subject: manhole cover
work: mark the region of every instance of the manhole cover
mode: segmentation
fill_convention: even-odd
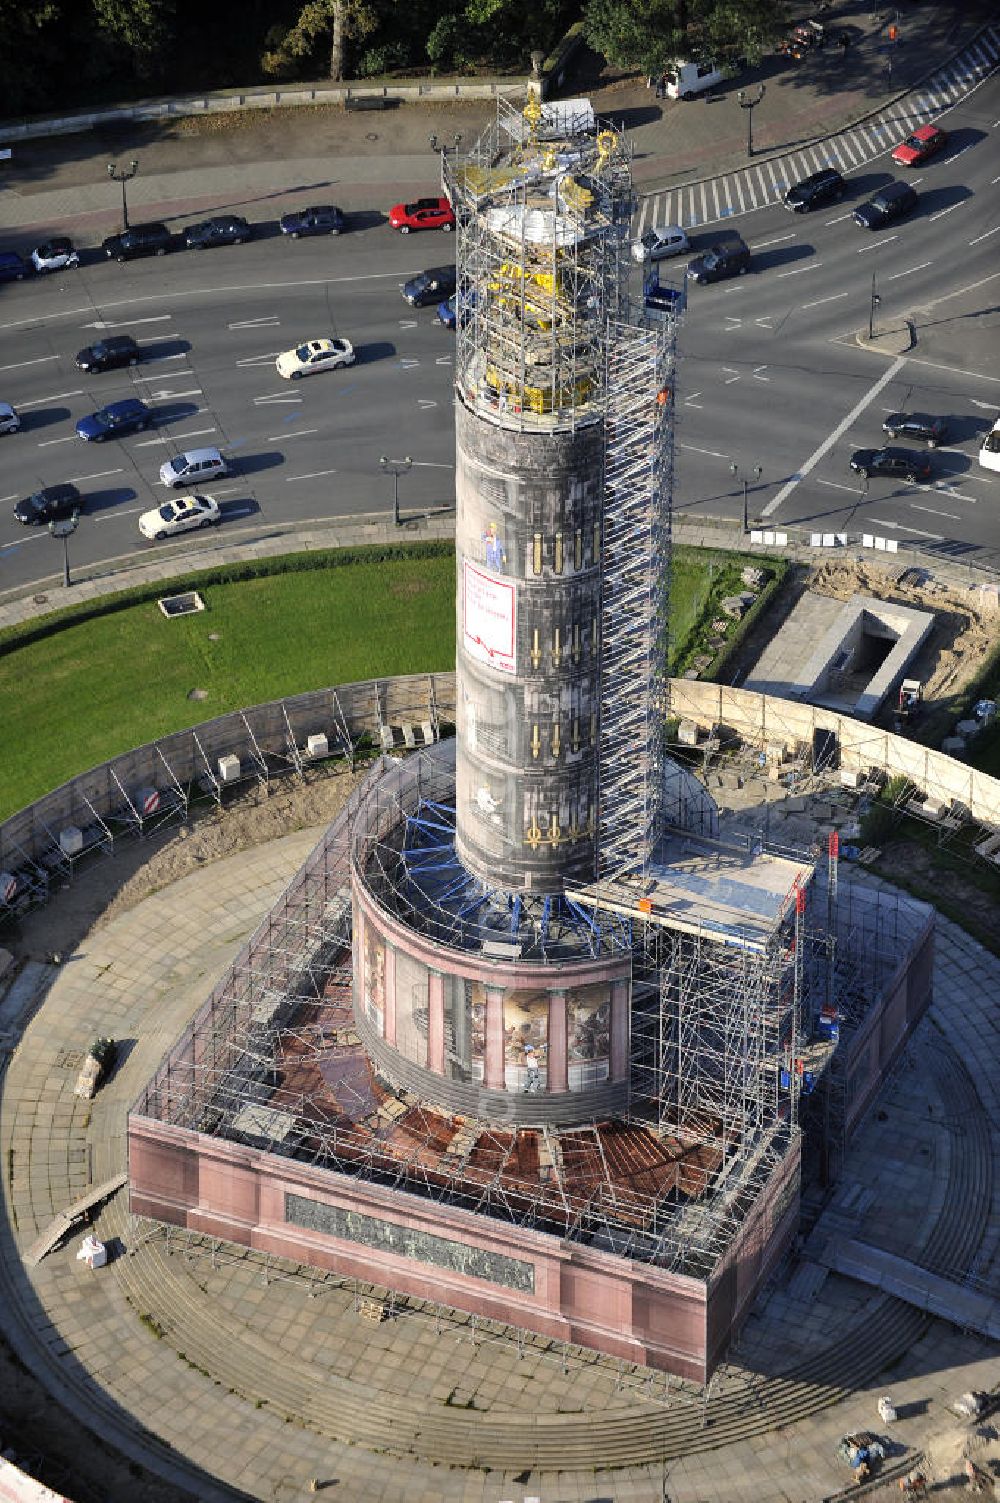
[[[48,596],[45,594],[37,594],[33,596],[33,603],[39,606],[48,602]]]

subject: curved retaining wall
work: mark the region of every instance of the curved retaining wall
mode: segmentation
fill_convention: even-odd
[[[383,726],[394,728],[393,744],[406,745],[402,727],[422,733],[422,727],[455,722],[455,675],[449,672],[360,683],[317,691],[228,714],[135,749],[75,777],[0,824],[0,872],[15,872],[27,862],[40,862],[56,846],[61,828],[92,823],[95,814],[111,820],[126,804],[125,791],[170,785],[169,771],[180,785],[195,783],[227,753],[248,759],[255,750],[272,761],[271,773],[294,769],[289,742],[303,748],[310,734],[327,733],[332,751],[347,729],[354,740],[367,733],[378,744]],[[1000,828],[1000,781],[951,757],[833,711],[708,682],[674,679],[669,681],[670,713],[707,729],[720,724],[762,749],[771,741],[810,746],[816,729],[832,731],[837,739],[841,766],[862,773],[878,767],[889,777],[906,776],[929,798],[962,804],[977,821]],[[0,893],[0,919],[5,911]]]
[[[796,748],[812,748],[815,731],[830,731],[836,738],[840,767],[863,774],[878,768],[889,778],[904,776],[929,798],[946,804],[960,803],[976,821],[1000,827],[1000,781],[945,754],[846,715],[807,704],[708,682],[674,679],[669,682],[670,714],[694,722],[707,731],[717,725],[733,732],[744,741],[764,749],[771,742],[782,742],[791,754]]]
[[[164,807],[153,822],[171,805],[183,814],[189,793],[211,791],[221,756],[239,757],[242,782],[282,775],[309,763],[308,738],[319,733],[327,737],[330,754],[349,754],[362,737],[382,749],[436,739],[441,726],[454,721],[454,674],[409,675],[315,691],[230,713],[138,747],[78,775],[0,824],[0,872],[15,877],[17,889],[8,905],[0,888],[0,920],[8,907],[18,906],[29,879],[44,881],[45,873],[66,866],[59,847],[59,833],[68,827],[91,831],[102,822],[113,832],[135,831],[139,794],[160,793]]]

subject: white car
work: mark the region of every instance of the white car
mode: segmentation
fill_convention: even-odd
[[[347,339],[319,338],[304,343],[294,349],[285,352],[278,357],[276,364],[278,374],[287,379],[296,379],[323,371],[355,364],[356,355],[353,345]]]
[[[21,425],[21,420],[16,410],[11,404],[0,401],[0,434],[17,432]]]
[[[979,465],[987,469],[1000,472],[1000,418],[998,418],[991,431],[984,438],[979,453]]]
[[[690,243],[683,229],[675,225],[652,226],[641,238],[633,242],[632,249],[633,258],[638,262],[657,261],[685,253],[690,250]]]
[[[163,539],[185,531],[217,525],[221,522],[220,508],[212,496],[194,494],[182,498],[172,499],[140,516],[138,524],[141,534],[148,539]]]
[[[79,267],[79,254],[67,237],[57,237],[36,247],[31,254],[31,259],[36,271],[40,273],[54,270]]]

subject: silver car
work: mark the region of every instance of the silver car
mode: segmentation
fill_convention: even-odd
[[[79,267],[80,258],[79,254],[68,237],[57,237],[36,247],[31,254],[31,259],[36,271],[40,273],[54,270]]]
[[[684,253],[690,250],[690,244],[684,229],[676,225],[652,226],[632,244],[632,256],[637,262],[656,261],[673,257]]]

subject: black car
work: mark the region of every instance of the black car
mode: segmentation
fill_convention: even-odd
[[[109,337],[79,351],[75,360],[77,367],[87,372],[101,372],[112,369],[136,365],[141,357],[140,349],[133,337],[128,335]]]
[[[214,217],[190,226],[183,231],[184,244],[189,248],[209,248],[213,246],[244,243],[251,238],[252,230],[247,220],[240,216],[231,215]]]
[[[163,223],[153,222],[132,226],[119,234],[108,237],[102,242],[104,251],[109,258],[122,262],[149,255],[164,255],[173,243],[171,233]]]
[[[346,226],[345,216],[339,207],[332,205],[317,205],[289,212],[282,216],[279,222],[280,232],[293,238],[324,234],[338,235],[343,232]]]
[[[45,488],[15,503],[14,517],[24,525],[43,524],[70,516],[75,512],[83,509],[84,501],[77,487],[72,482]]]
[[[858,206],[853,212],[853,219],[859,226],[872,230],[880,228],[908,214],[917,203],[918,196],[914,188],[908,183],[892,181],[866,202]]]
[[[432,303],[436,304],[449,297],[456,291],[457,283],[455,266],[429,268],[404,284],[403,295],[412,306],[424,306]]]
[[[816,172],[790,187],[784,196],[784,205],[795,212],[807,212],[822,205],[837,201],[842,197],[846,186],[843,177],[836,169],[829,168]]]
[[[931,474],[931,463],[922,455],[907,449],[884,448],[880,449],[860,449],[853,454],[850,461],[851,468],[863,476],[882,476],[901,477],[912,483],[928,481]]]
[[[923,439],[931,449],[944,442],[947,436],[947,424],[943,418],[919,413],[892,413],[883,422],[883,431],[891,438]]]
[[[688,266],[688,276],[696,283],[708,283],[747,273],[751,262],[751,253],[745,242],[740,238],[711,246],[708,251],[692,260]]]

